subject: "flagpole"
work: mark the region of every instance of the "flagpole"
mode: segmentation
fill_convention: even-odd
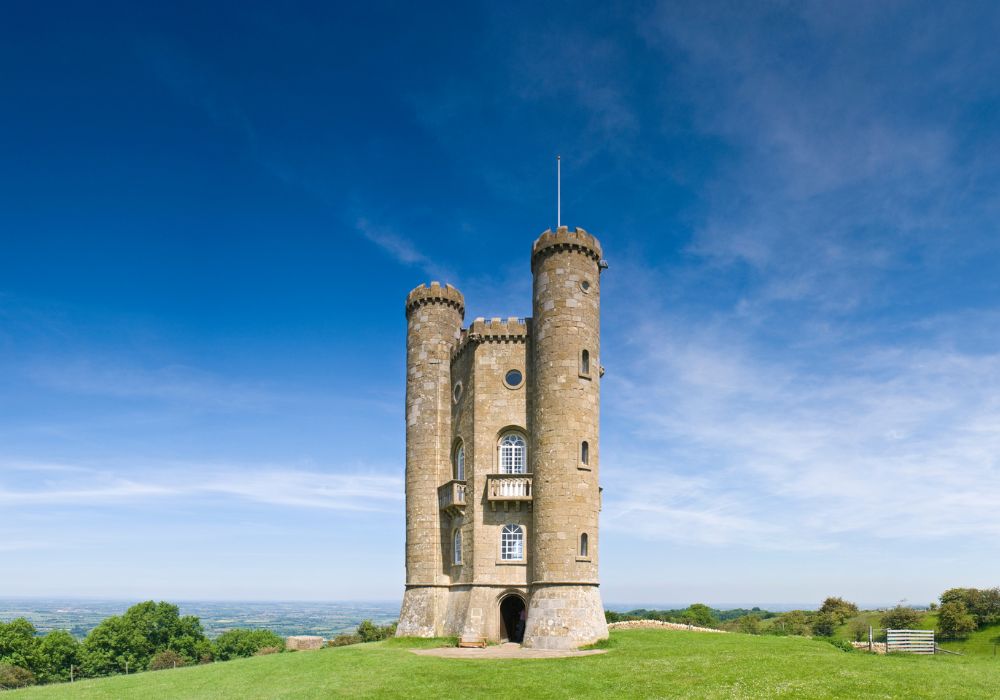
[[[561,227],[561,156],[557,155],[557,229]]]

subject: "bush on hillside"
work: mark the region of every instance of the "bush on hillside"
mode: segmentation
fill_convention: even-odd
[[[788,635],[799,636],[804,636],[810,634],[810,629],[807,616],[805,612],[800,610],[793,610],[780,615],[774,619],[768,633],[783,636]]]
[[[941,604],[938,614],[938,622],[937,631],[940,636],[949,639],[964,639],[977,629],[976,618],[969,613],[964,603],[960,601],[953,601]]]
[[[713,613],[712,609],[706,605],[702,604],[693,604],[687,610],[683,612],[681,618],[684,623],[696,626],[707,627],[717,627],[719,624],[719,620]]]
[[[855,650],[854,646],[848,641],[843,639],[838,639],[831,638],[823,640],[844,652],[854,652]]]
[[[812,617],[811,627],[814,635],[825,637],[832,637],[838,624],[837,618],[833,613],[821,611]]]
[[[71,667],[79,668],[80,662],[80,643],[68,632],[61,630],[52,630],[38,641],[38,648],[39,665],[36,670],[40,681],[44,683],[69,681],[71,677]]]
[[[859,619],[850,623],[849,628],[849,632],[854,641],[864,641],[868,639],[869,629],[870,626],[867,620]]]
[[[940,596],[941,604],[960,602],[964,604],[968,613],[974,617],[978,628],[991,624],[1000,623],[1000,588],[986,589],[964,588],[954,588],[946,591]]]
[[[31,671],[26,668],[6,663],[0,663],[0,690],[20,688],[26,687],[32,685],[36,682],[36,677]]]
[[[205,636],[199,618],[192,616],[180,616],[178,607],[169,603],[148,601],[130,607],[123,615],[106,618],[91,631],[82,644],[82,664],[87,675],[105,675],[146,669],[154,655],[167,649],[173,649],[189,663],[212,655],[211,644]]]
[[[756,615],[746,615],[736,620],[735,628],[741,633],[758,635],[761,634],[762,625],[760,617]]]
[[[280,653],[284,650],[284,646],[266,646],[257,650],[254,654],[254,656],[261,656],[273,654]]]
[[[913,629],[918,627],[922,616],[920,612],[910,607],[900,605],[882,614],[881,619],[882,626],[886,629]]]
[[[340,634],[328,641],[328,646],[337,647],[351,645],[361,643],[363,640],[356,634]]]
[[[856,616],[859,612],[857,605],[842,598],[838,597],[827,597],[819,609],[818,613],[830,616],[836,625],[842,624],[852,617]]]
[[[358,626],[356,634],[364,642],[368,642],[379,641],[394,636],[397,628],[397,623],[381,626],[376,625],[370,620],[365,620]]]
[[[149,670],[154,671],[180,667],[184,666],[187,663],[184,657],[172,649],[168,649],[155,653],[150,660],[149,665]]]
[[[224,661],[234,658],[253,656],[266,647],[284,648],[284,639],[269,629],[232,629],[220,635],[215,641],[213,647],[216,660]]]

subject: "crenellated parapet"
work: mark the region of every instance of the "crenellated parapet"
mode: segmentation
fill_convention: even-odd
[[[601,263],[603,253],[601,246],[596,238],[581,228],[570,231],[568,227],[560,227],[554,232],[546,229],[533,244],[532,253],[532,269],[534,269],[537,261],[541,258],[558,251],[577,251],[592,258],[596,262]]]
[[[504,319],[497,317],[488,320],[480,316],[474,320],[467,329],[463,329],[458,345],[453,355],[453,361],[459,357],[468,347],[482,343],[495,342],[503,343],[508,342],[526,342],[530,331],[530,318],[511,317]]]
[[[451,306],[457,309],[460,315],[464,317],[464,297],[461,292],[450,284],[441,285],[438,281],[432,281],[430,285],[422,284],[412,290],[407,297],[406,304],[406,314],[408,318],[414,309],[427,304],[437,303]]]

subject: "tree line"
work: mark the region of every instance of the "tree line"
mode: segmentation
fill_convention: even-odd
[[[702,604],[695,604],[683,609],[665,610],[636,609],[625,612],[606,611],[607,622],[647,619],[667,621],[752,634],[833,637],[840,627],[847,625],[847,635],[857,641],[868,639],[869,626],[884,629],[913,629],[923,626],[925,612],[905,605],[900,605],[873,615],[863,615],[856,604],[839,597],[827,597],[818,610],[794,610],[782,613],[767,611],[760,608],[721,610]],[[943,639],[960,640],[989,625],[1000,624],[1000,589],[951,588],[940,595],[940,605],[932,603],[929,610],[936,613],[936,634]]]
[[[284,651],[284,639],[272,631],[263,629],[236,629],[225,632],[213,641],[207,638],[198,617],[180,615],[176,605],[164,602],[147,601],[130,607],[124,614],[103,619],[81,642],[66,631],[55,630],[39,637],[35,628],[26,618],[18,618],[6,623],[0,622],[0,689],[19,687],[40,683],[64,682],[84,677],[93,677],[162,669]]]

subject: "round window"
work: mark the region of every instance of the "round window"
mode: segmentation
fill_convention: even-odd
[[[516,369],[511,369],[505,374],[504,380],[506,385],[511,388],[517,388],[523,383],[523,375],[521,371]]]
[[[453,392],[453,400],[457,403],[462,396],[463,386],[461,382],[457,382],[454,387]]]
[[[590,289],[591,286],[589,281],[587,280],[583,280],[580,284],[580,286],[583,292],[588,293],[589,293]]]

